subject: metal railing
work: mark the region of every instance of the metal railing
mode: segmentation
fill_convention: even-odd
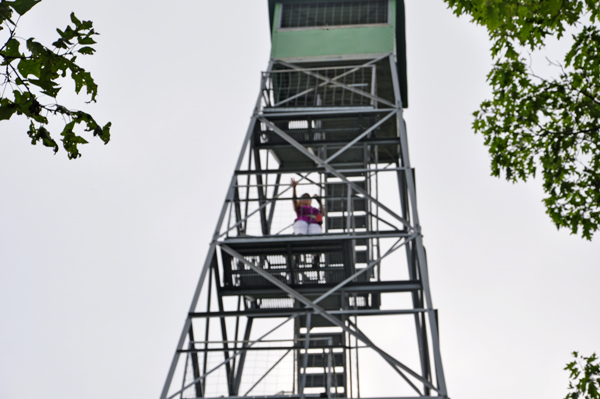
[[[247,184],[241,183],[237,185],[240,195],[230,205],[227,229],[221,234],[227,237],[234,237],[242,235],[261,236],[288,235],[293,233],[292,226],[296,216],[292,208],[292,197],[290,192],[283,192],[282,185],[272,184]],[[323,203],[326,213],[323,218],[323,233],[349,233],[366,232],[377,217],[367,199],[352,189],[349,184],[341,182],[324,182],[323,187],[324,191],[319,198]],[[279,191],[275,199],[269,195],[259,195],[258,190],[263,189],[273,192],[276,187]],[[266,234],[262,233],[262,227],[266,224],[269,232]],[[364,182],[353,182],[363,186]],[[266,221],[262,220],[266,217]]]
[[[275,70],[263,73],[263,108],[283,108],[328,107],[347,107],[362,106],[375,107],[375,102],[372,97],[376,95],[376,74],[374,65],[367,66],[348,66],[321,68],[289,69]]]
[[[267,396],[303,397],[309,391],[319,391],[328,398],[337,397],[346,384],[346,375],[342,352],[349,349],[339,343],[334,343],[332,337],[310,337],[310,333],[306,336],[293,339],[273,340],[264,340],[254,346],[248,346],[249,341],[192,341],[185,352],[187,357],[182,384],[182,388],[176,397],[180,399],[221,396],[224,388],[224,382],[227,364],[233,365],[233,361],[223,360],[223,347],[228,347],[231,353],[238,351],[246,358],[246,362],[254,367],[241,378],[237,394],[241,396],[252,396],[258,393]],[[255,354],[258,358],[254,359]]]

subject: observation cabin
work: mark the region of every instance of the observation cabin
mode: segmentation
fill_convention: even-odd
[[[403,110],[408,106],[404,1],[397,0],[268,0],[272,49],[267,69],[262,73],[260,91],[183,330],[160,399],[232,397],[275,398],[376,398],[447,397],[439,345],[437,312],[431,302],[426,259],[416,205],[415,172],[410,164]],[[292,179],[297,182],[298,197],[306,192],[324,207],[321,234],[295,235]]]

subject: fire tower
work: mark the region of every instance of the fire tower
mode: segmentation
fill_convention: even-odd
[[[403,109],[407,107],[404,0],[269,0],[272,48],[268,69],[263,72],[260,91],[189,311],[160,399],[189,398],[377,398],[448,397],[440,353],[437,312],[432,305],[426,256],[416,205],[415,174],[410,163]],[[291,178],[298,180],[298,191],[320,198],[325,208],[321,235],[293,235],[292,225],[296,216],[292,204]]]

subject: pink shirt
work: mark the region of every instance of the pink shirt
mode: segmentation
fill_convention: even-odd
[[[323,221],[318,221],[317,216],[321,213],[319,209],[309,206],[304,205],[296,207],[296,211],[297,217],[296,221],[300,220],[304,221],[308,223],[313,223],[321,225]]]

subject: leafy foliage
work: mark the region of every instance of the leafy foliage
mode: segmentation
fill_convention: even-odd
[[[600,20],[600,5],[598,0],[445,0],[457,15],[470,15],[473,22],[486,27],[493,44],[491,49],[494,65],[487,78],[493,90],[493,98],[482,102],[478,111],[474,112],[474,131],[483,135],[491,157],[491,175],[499,177],[503,173],[507,180],[515,182],[533,177],[540,167],[546,197],[543,201],[547,212],[557,227],[570,229],[573,234],[580,234],[589,241],[600,226],[600,31],[597,25]],[[577,31],[572,36],[573,44],[561,63],[554,63],[558,76],[546,78],[536,75],[529,65],[528,53],[544,50],[547,39],[553,37],[561,39],[568,29]]]
[[[57,102],[57,97],[61,89],[59,79],[69,76],[75,85],[75,91],[78,95],[83,89],[90,98],[89,102],[95,102],[98,88],[90,73],[75,63],[78,55],[92,55],[95,50],[92,46],[96,43],[93,37],[97,35],[91,21],[81,21],[72,13],[70,17],[72,23],[63,30],[57,29],[59,36],[50,49],[32,38],[25,40],[16,36],[16,30],[19,18],[42,0],[0,0],[0,31],[8,31],[8,37],[0,49],[2,76],[3,80],[0,84],[0,121],[9,119],[15,115],[23,115],[30,119],[28,134],[34,144],[40,142],[45,146],[53,148],[55,153],[59,150],[59,146],[46,127],[49,122],[48,116],[53,115],[62,117],[66,123],[61,133],[63,146],[70,160],[81,156],[78,145],[88,142],[74,131],[79,124],[87,131],[98,137],[106,144],[110,139],[110,122],[103,126],[99,125],[90,114],[77,110],[72,110]],[[14,21],[14,12],[18,17]]]
[[[598,363],[598,359],[594,353],[589,357],[580,356],[577,352],[572,352],[575,360],[567,364],[565,370],[570,371],[569,391],[565,399],[600,399],[600,366]]]

